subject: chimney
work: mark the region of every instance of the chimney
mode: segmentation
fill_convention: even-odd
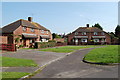
[[[86,24],[87,27],[89,27],[89,24]]]
[[[28,21],[32,22],[32,17],[28,17]]]

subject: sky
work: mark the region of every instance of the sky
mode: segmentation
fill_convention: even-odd
[[[103,27],[104,31],[109,32],[114,32],[115,29],[118,23],[118,3],[116,2],[3,2],[2,5],[2,26],[4,26],[13,22],[20,19],[25,19],[26,21],[28,17],[33,17],[33,21],[38,23],[49,29],[53,33],[57,33],[59,34],[64,33],[68,33],[72,32],[79,27],[84,27],[87,25],[85,24],[90,24],[90,26],[95,25],[93,24],[98,23]]]

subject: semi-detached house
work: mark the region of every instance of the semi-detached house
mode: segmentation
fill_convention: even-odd
[[[106,32],[96,27],[89,27],[89,24],[87,24],[86,27],[80,27],[71,33],[67,35],[68,43],[68,44],[72,45],[76,45],[89,44],[111,44],[111,39],[110,35]]]
[[[25,47],[30,47],[31,44],[37,42],[48,42],[48,40],[52,40],[52,35],[50,31],[51,30],[49,30],[46,28],[37,23],[32,21],[32,17],[28,17],[28,20],[25,20],[21,19],[14,22],[3,27],[2,30],[2,36],[7,36],[7,44],[17,44],[17,46],[23,45]]]

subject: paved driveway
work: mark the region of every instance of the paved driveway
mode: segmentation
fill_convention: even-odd
[[[52,63],[45,68],[39,73],[32,77],[33,78],[118,78],[118,66],[109,66],[93,65],[82,62],[82,60],[85,54],[86,54],[92,49],[85,49],[83,50],[78,50],[78,51],[63,58],[62,59]]]

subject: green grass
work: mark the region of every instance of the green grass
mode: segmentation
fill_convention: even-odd
[[[85,60],[92,62],[103,63],[120,63],[120,61],[118,59],[120,56],[120,54],[118,54],[118,45],[108,45],[108,46],[101,48],[97,48],[92,50],[85,56]]]
[[[2,80],[16,80],[20,78],[29,74],[30,73],[22,72],[2,72]],[[1,73],[0,72],[0,74],[1,74]]]
[[[54,48],[41,49],[40,51],[55,52],[62,53],[67,53],[72,52],[76,50],[88,48],[92,48],[97,46],[88,45],[90,46],[66,46]]]
[[[2,57],[2,66],[7,67],[22,67],[29,66],[29,67],[33,66],[34,67],[38,65],[32,60],[26,59],[21,59],[8,57]],[[0,58],[1,58],[1,57],[0,56]]]

